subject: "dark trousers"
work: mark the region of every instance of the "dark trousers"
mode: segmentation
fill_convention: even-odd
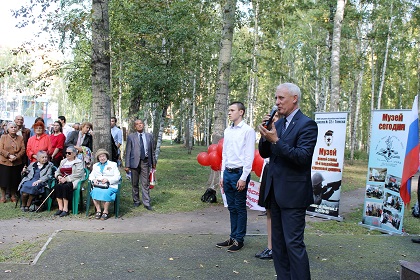
[[[132,192],[133,202],[136,203],[140,204],[139,191],[140,191],[139,187],[139,183],[141,184],[142,188],[142,201],[145,206],[150,206],[150,200],[149,177],[149,170],[150,172],[149,164],[147,159],[143,160],[141,160],[137,168],[131,168],[131,172]]]
[[[273,187],[271,185],[270,195],[270,199],[272,223],[272,230],[273,258],[278,280],[292,279],[295,280],[306,280],[310,279],[310,273],[309,260],[304,242],[304,235],[306,208],[280,208],[275,199],[274,192],[272,191]]]
[[[226,169],[223,174],[223,189],[225,193],[229,211],[230,215],[231,233],[230,238],[235,240],[239,242],[243,242],[246,234],[247,218],[246,200],[247,190],[248,184],[250,180],[250,176],[248,176],[245,189],[239,192],[236,187],[237,182],[240,178],[242,174],[242,170],[237,173],[229,172]]]

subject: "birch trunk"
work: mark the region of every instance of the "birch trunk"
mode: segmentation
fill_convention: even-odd
[[[196,85],[196,76],[194,73],[193,79],[192,98],[190,103],[191,107],[191,113],[189,121],[189,133],[190,135],[188,143],[188,149],[187,147],[188,154],[192,154],[191,153],[193,147],[194,137],[195,117],[195,105]]]
[[[95,132],[93,139],[93,149],[94,151],[102,147],[110,152],[111,146],[110,119],[111,102],[110,104],[110,67],[109,44],[109,27],[108,4],[108,0],[92,0],[92,60],[91,64],[92,72],[92,112],[93,128]]]
[[[393,15],[392,17],[393,9],[393,4],[391,1],[391,13],[390,11],[391,17],[388,26],[388,31],[385,50],[384,60],[382,68],[382,72],[380,78],[380,83],[378,91],[377,110],[381,108],[381,103],[383,91],[384,84],[386,77],[387,62],[390,44],[391,39],[390,37],[393,20]]]
[[[345,3],[346,5],[346,0],[337,0],[337,8],[336,13],[334,19],[334,23],[332,43],[331,64],[331,98],[330,107],[331,111],[338,111],[340,102],[340,52],[341,34],[342,20],[343,22]]]
[[[212,143],[217,143],[223,136],[224,130],[226,127],[227,105],[229,89],[229,84],[231,60],[232,46],[234,26],[235,22],[236,0],[227,0],[225,5],[222,10],[223,14],[223,23],[221,43],[221,47],[219,55],[219,61],[217,77],[217,83],[214,118],[214,124],[212,136]],[[209,180],[211,181],[209,185],[212,186],[219,181],[220,172],[214,172],[212,169]]]
[[[214,127],[212,137],[212,143],[216,143],[223,137],[223,133],[226,126],[227,105],[229,90],[229,85],[231,61],[232,45],[235,18],[236,4],[237,0],[227,0],[226,4],[223,9],[224,16],[223,17],[223,26],[221,43],[221,47],[219,55],[219,61],[217,79],[217,83],[214,118]]]
[[[156,148],[155,152],[156,158],[156,160],[157,162],[160,154],[160,149],[162,145],[162,139],[164,131],[165,120],[167,112],[168,106],[165,105],[163,109],[162,114],[160,120],[158,135],[156,143]],[[172,131],[169,132],[172,133]]]
[[[259,34],[258,36],[259,30],[258,22],[259,16],[259,1],[255,0],[254,12],[255,16],[254,17],[254,34],[252,58],[252,66],[250,76],[250,82],[248,102],[248,109],[247,114],[248,118],[248,122],[251,127],[254,123],[254,108],[256,100],[256,91],[258,83],[258,65],[257,58],[259,51]]]

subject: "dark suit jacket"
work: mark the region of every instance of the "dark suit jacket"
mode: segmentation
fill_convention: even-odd
[[[129,134],[126,144],[126,148],[125,167],[130,168],[137,168],[139,164],[140,160],[140,144],[138,135],[137,131],[133,133]],[[149,166],[157,165],[156,164],[155,149],[153,135],[149,133],[145,133],[146,141],[145,145],[147,145],[148,155],[148,160]]]
[[[279,141],[275,144],[265,141],[261,138],[259,145],[259,149],[260,155],[264,158],[270,157],[270,162],[266,180],[265,201],[269,194],[271,187],[274,187],[274,192],[276,201],[280,208],[305,208],[313,203],[313,194],[311,180],[311,168],[312,158],[317,139],[318,130],[316,122],[311,119],[298,110],[282,136],[280,136],[282,127],[285,120],[282,119],[275,123]]]
[[[79,134],[79,131],[73,131],[69,133],[67,138],[66,139],[64,147],[66,148],[70,146],[76,146]],[[88,134],[86,134],[83,143],[80,145],[87,147],[92,151],[93,141],[92,135]]]

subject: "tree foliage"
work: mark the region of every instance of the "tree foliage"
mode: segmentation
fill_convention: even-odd
[[[218,63],[225,1],[203,0],[162,0],[138,1],[123,0],[109,2],[110,31],[111,89],[112,102],[115,114],[120,113],[123,119],[129,122],[136,118],[143,118],[153,129],[157,140],[162,126],[170,123],[178,128],[178,141],[187,141],[187,137],[193,137],[201,143],[211,143],[214,132],[218,93],[217,88]],[[254,9],[257,5],[251,5],[249,1],[237,1],[228,93],[228,100],[242,100],[247,104],[252,76],[255,72],[258,82],[255,91],[254,121],[251,125],[255,127],[272,106],[275,87],[281,82],[293,82],[300,86],[303,93],[301,107],[306,114],[312,115],[317,111],[331,111],[331,71],[332,39],[337,0],[290,0],[284,1],[258,0],[258,14]],[[346,6],[341,27],[338,110],[358,115],[351,118],[354,127],[348,136],[357,139],[354,149],[367,149],[370,111],[378,107],[385,109],[410,107],[414,96],[420,92],[419,2],[410,0],[348,0]],[[51,1],[37,0],[16,12],[16,16],[23,16],[22,26],[36,22],[45,21],[44,31],[51,34],[50,44],[61,48],[66,58],[56,69],[66,82],[68,98],[78,105],[79,115],[87,118],[91,101],[90,71],[92,40],[90,2],[81,0],[63,1]],[[17,71],[23,73],[31,69],[30,60],[24,64],[9,63],[0,67],[0,78],[9,77]],[[226,122],[226,115],[222,114],[219,118]],[[194,136],[189,132],[192,124]],[[259,23],[255,31],[255,20]],[[253,63],[254,56],[258,64]]]

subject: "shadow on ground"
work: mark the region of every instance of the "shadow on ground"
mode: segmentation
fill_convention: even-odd
[[[275,279],[275,272],[272,261],[255,259],[254,254],[264,248],[266,243],[266,236],[262,235],[246,236],[246,246],[238,253],[227,253],[225,249],[216,248],[214,244],[224,240],[225,236],[220,235],[156,234],[138,234],[128,233],[122,234],[61,231],[54,236],[35,265],[21,264],[0,264],[0,279],[7,279],[136,279]],[[412,243],[410,237],[382,235],[368,236],[338,235],[317,235],[311,234],[306,236],[306,242],[310,259],[312,279],[399,279],[400,271],[399,260],[418,261],[420,245]]]

